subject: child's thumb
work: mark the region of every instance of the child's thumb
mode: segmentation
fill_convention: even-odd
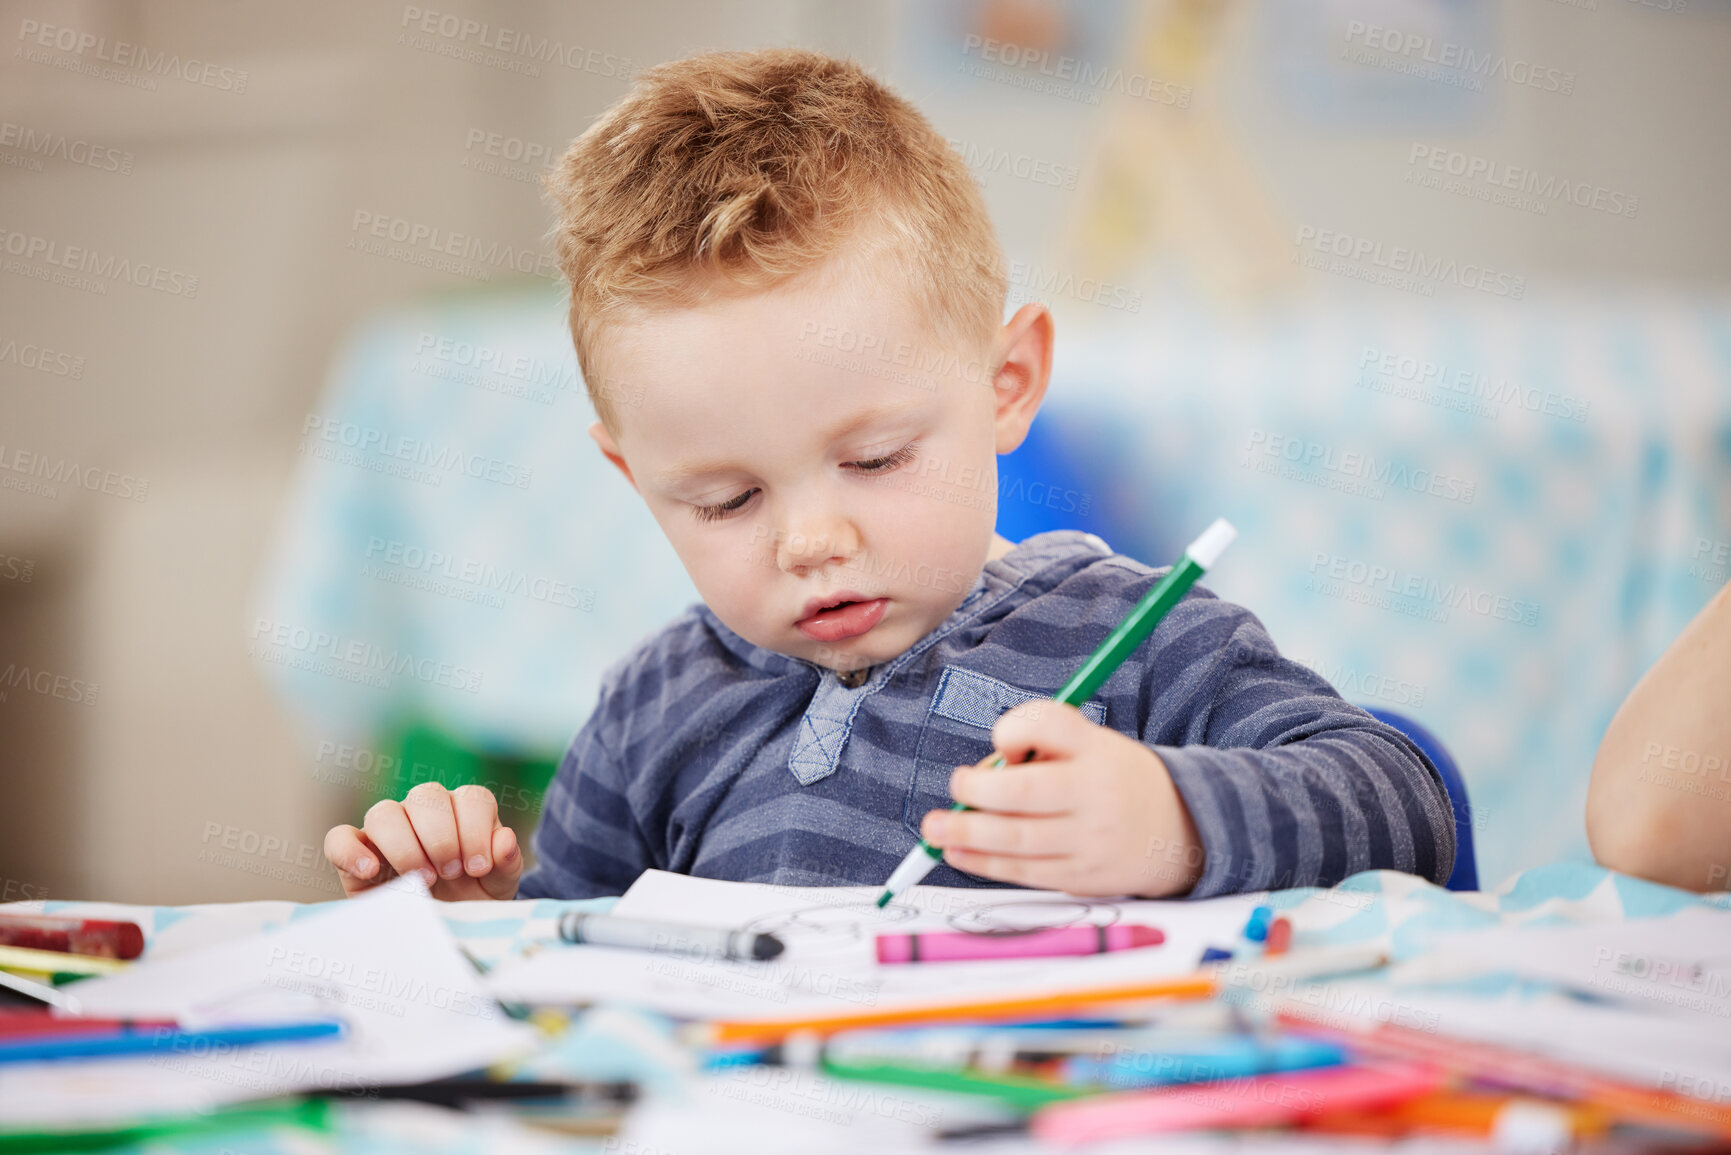
[[[523,859],[515,833],[511,828],[501,824],[494,830],[491,844],[493,869],[478,880],[483,890],[492,898],[506,900],[514,898],[523,868]]]

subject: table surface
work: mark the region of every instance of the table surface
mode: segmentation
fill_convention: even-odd
[[[1731,893],[1703,896],[1639,880],[1587,864],[1562,862],[1522,872],[1495,892],[1451,892],[1412,876],[1389,871],[1363,872],[1330,889],[1304,888],[1272,893],[1268,905],[1293,916],[1305,947],[1380,942],[1397,962],[1422,955],[1439,936],[1469,930],[1516,926],[1549,926],[1661,917],[1696,907],[1731,911]],[[160,1140],[124,1150],[176,1155],[227,1150],[292,1155],[316,1150],[365,1154],[432,1150],[459,1155],[496,1150],[600,1150],[598,1143],[525,1135],[501,1120],[378,1105],[341,1112],[336,1133],[326,1136],[287,1129],[253,1131],[194,1141]],[[572,1078],[633,1078],[676,1094],[681,1076],[671,1061],[671,1023],[657,1016],[611,1008],[583,1016],[532,1061],[541,1073]],[[243,934],[264,931],[310,915],[327,905],[273,901],[169,907],[70,901],[0,905],[0,910],[132,919],[145,931],[149,952],[163,957]],[[569,909],[605,910],[616,900],[605,898],[579,901],[535,900],[441,904],[440,911],[461,947],[481,966],[488,967],[556,936],[556,918]]]

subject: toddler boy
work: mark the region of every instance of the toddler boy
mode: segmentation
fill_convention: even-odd
[[[1083,894],[1190,895],[1332,883],[1357,870],[1389,867],[1444,881],[1454,858],[1453,817],[1439,776],[1407,738],[1342,700],[1320,676],[1280,656],[1255,616],[1196,587],[1081,710],[1048,700],[1160,575],[1083,532],[1045,532],[1017,545],[995,535],[996,458],[1021,444],[1047,389],[1054,343],[1049,310],[1030,303],[1002,322],[1008,282],[984,205],[963,163],[918,112],[852,64],[796,49],[701,55],[654,68],[570,147],[550,181],[578,361],[599,417],[590,436],[646,503],[704,598],[611,667],[546,796],[531,873],[485,789],[424,784],[328,835],[325,849],[350,893],[418,869],[441,898],[578,897],[621,893],[646,868],[787,885],[881,885],[921,833],[946,852],[929,885],[1026,885]],[[996,771],[971,768],[995,748],[1012,764]]]

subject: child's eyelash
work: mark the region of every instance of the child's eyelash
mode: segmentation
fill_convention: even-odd
[[[700,521],[707,522],[723,519],[742,508],[758,490],[754,488],[748,490],[725,502],[710,506],[696,505],[691,506],[692,515]]]
[[[867,473],[881,472],[903,467],[915,457],[918,444],[916,440],[889,455],[873,459],[846,463],[859,471]],[[690,507],[693,516],[701,522],[711,522],[724,519],[743,508],[758,490],[754,487],[725,502],[713,505],[694,505]]]
[[[901,467],[913,459],[919,443],[915,440],[889,455],[865,461],[857,461],[848,463],[863,472],[879,472]]]

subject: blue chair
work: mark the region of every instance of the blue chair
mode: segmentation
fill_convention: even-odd
[[[1396,711],[1364,705],[1365,710],[1379,720],[1395,728],[1412,740],[1437,768],[1447,791],[1454,816],[1457,838],[1457,847],[1453,870],[1446,884],[1447,889],[1457,891],[1476,891],[1478,886],[1470,805],[1466,788],[1457,765],[1441,741],[1435,734],[1412,718]]]

